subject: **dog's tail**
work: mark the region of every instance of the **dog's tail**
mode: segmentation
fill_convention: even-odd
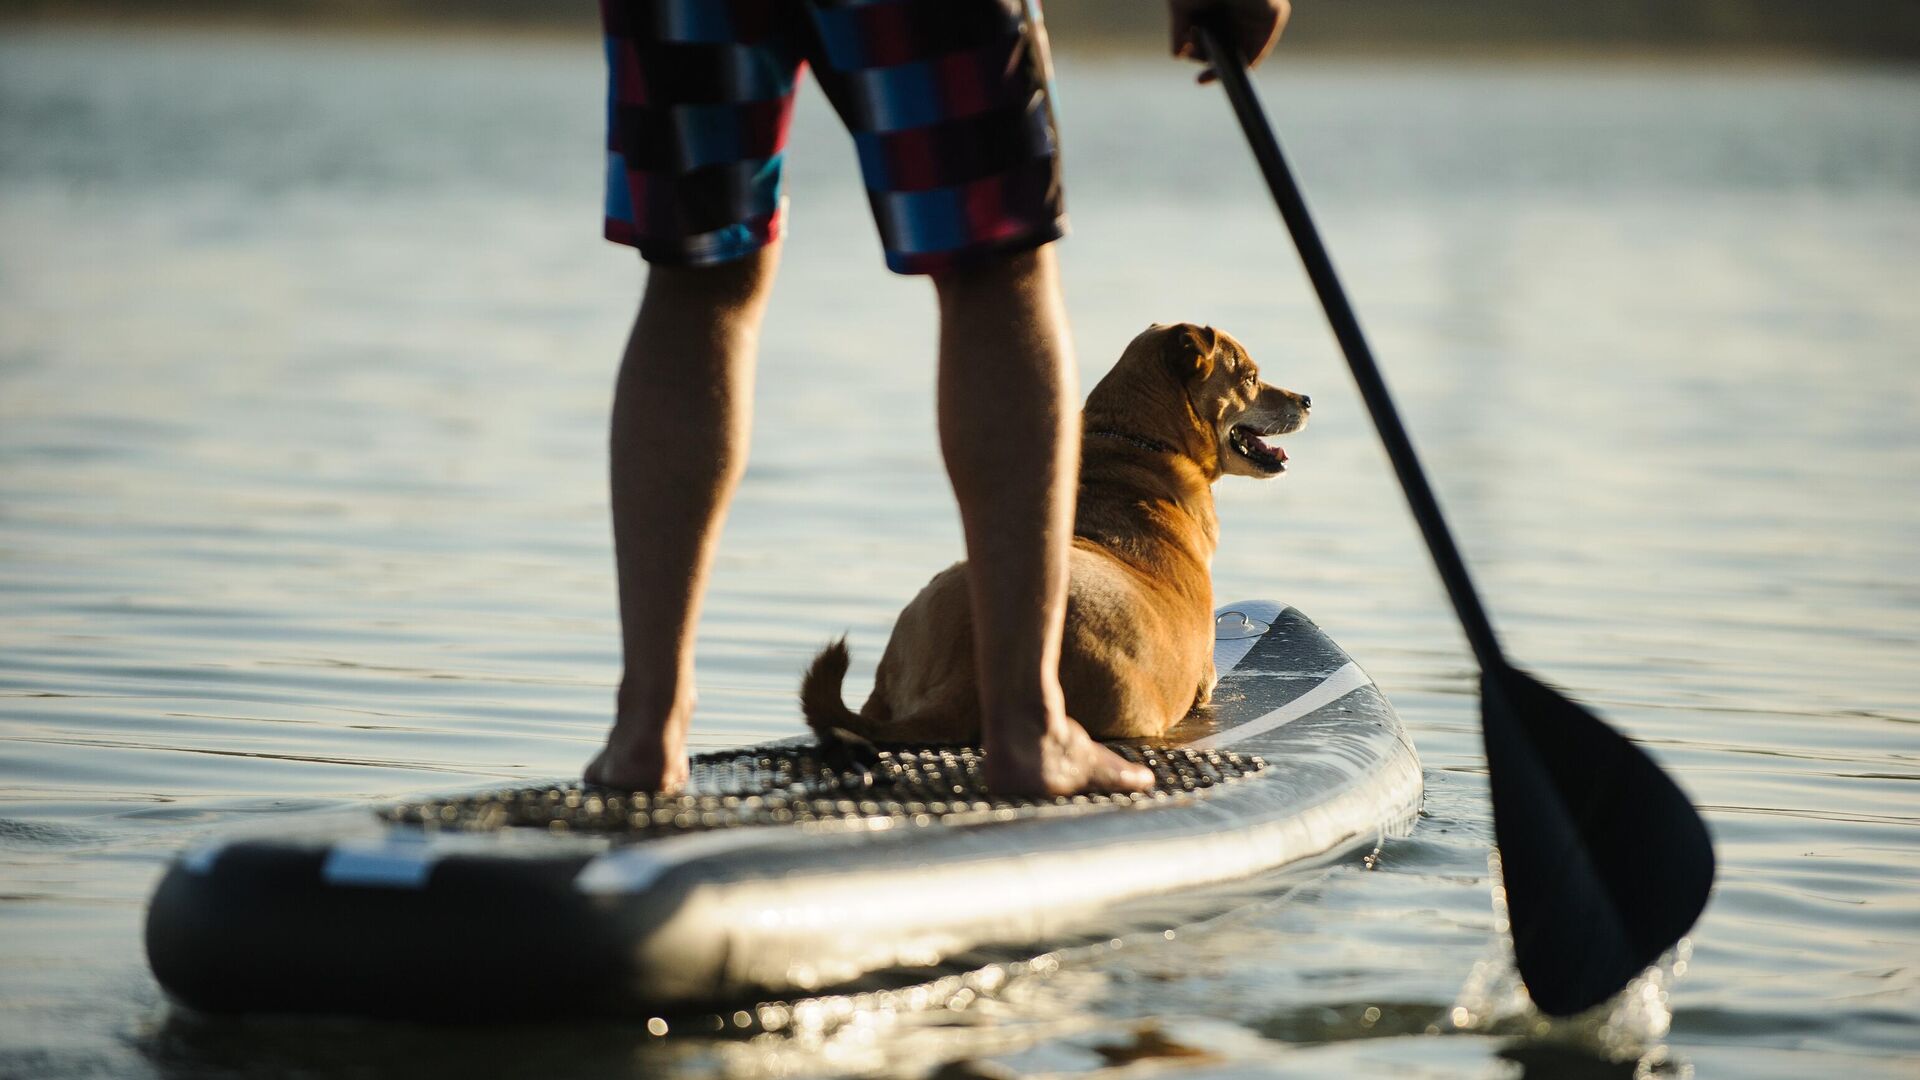
[[[802,714],[824,748],[858,751],[862,748],[871,749],[869,724],[862,716],[847,707],[842,697],[842,685],[850,664],[850,653],[844,636],[825,647],[815,658],[803,678],[799,693]]]
[[[850,652],[845,636],[827,645],[814,659],[804,675],[799,692],[801,708],[809,726],[819,733],[829,727],[840,727],[852,731],[861,726],[861,717],[846,706],[842,697],[842,685],[850,665]]]
[[[845,636],[823,648],[803,676],[799,693],[801,709],[807,723],[830,756],[837,758],[850,755],[853,760],[877,761],[879,752],[873,743],[942,744],[955,742],[958,726],[941,717],[921,715],[903,717],[893,712],[880,688],[886,677],[884,666],[876,675],[876,692],[864,711],[858,713],[847,707],[842,698],[842,685],[851,661]]]

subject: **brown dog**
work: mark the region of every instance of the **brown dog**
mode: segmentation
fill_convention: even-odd
[[[1285,471],[1286,454],[1263,438],[1299,430],[1307,420],[1309,398],[1259,382],[1257,368],[1238,341],[1207,326],[1155,324],[1132,341],[1112,371],[1092,390],[1083,412],[1083,440],[1060,675],[1067,713],[1097,738],[1151,737],[1164,732],[1209,698],[1214,683],[1211,563],[1219,535],[1211,484],[1224,474],[1269,478]],[[980,714],[965,563],[938,574],[901,613],[877,670],[872,694],[857,715],[844,705],[840,688],[850,661],[844,639],[823,649],[805,676],[799,696],[809,724],[830,742],[834,727],[879,742],[951,742],[978,739]]]

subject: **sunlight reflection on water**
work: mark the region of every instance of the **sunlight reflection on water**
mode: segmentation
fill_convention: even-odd
[[[163,858],[212,826],[392,797],[576,773],[605,725],[616,656],[602,469],[606,397],[638,278],[631,255],[597,241],[599,60],[586,44],[18,33],[0,47],[0,653],[1,1067],[47,1075],[197,1075],[266,1061],[323,1074],[536,1062],[632,1074],[832,1070],[974,1057],[1077,1076],[1187,1044],[1206,1075],[1551,1075],[1566,1062],[1504,1030],[1432,1039],[1494,939],[1484,854],[1490,838],[1469,664],[1363,415],[1219,102],[1172,67],[1062,57],[1059,80],[1076,235],[1062,248],[1085,385],[1149,319],[1210,321],[1248,343],[1272,380],[1313,394],[1317,413],[1282,484],[1223,483],[1219,594],[1281,597],[1310,613],[1365,664],[1402,710],[1429,770],[1426,816],[1369,874],[1344,866],[1265,905],[1171,941],[1085,958],[967,1009],[838,1042],[712,1045],[613,1026],[556,1036],[275,1028],[239,1036],[168,1014],[138,952],[140,906]],[[1920,223],[1920,124],[1912,75],[1874,70],[1410,65],[1358,62],[1275,65],[1265,92],[1512,652],[1641,739],[1709,811],[1724,868],[1652,1071],[1747,1076],[1898,1075],[1920,994],[1909,942],[1920,911],[1911,788],[1920,775],[1920,610],[1915,268]],[[794,134],[794,231],[765,337],[754,460],[732,519],[702,634],[702,749],[795,733],[796,673],[820,642],[850,630],[857,684],[872,668],[895,610],[960,547],[932,432],[932,306],[925,285],[884,274],[842,134],[810,90]]]

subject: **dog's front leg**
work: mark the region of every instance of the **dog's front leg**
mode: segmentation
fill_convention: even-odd
[[[1206,660],[1202,676],[1194,702],[1194,708],[1198,709],[1207,705],[1210,701],[1218,679],[1213,659],[1210,655]]]

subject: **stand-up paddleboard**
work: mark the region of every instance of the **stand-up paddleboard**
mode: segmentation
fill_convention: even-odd
[[[1299,611],[1269,601],[1221,607],[1214,661],[1220,678],[1212,704],[1157,743],[1122,748],[1157,773],[1153,794],[1045,799],[997,798],[980,789],[974,748],[882,746],[861,758],[796,740],[697,757],[687,794],[657,797],[562,785],[396,805],[326,836],[218,841],[186,852],[169,868],[150,905],[146,940],[153,972],[178,1001],[207,1011],[340,1013],[425,1019],[654,1014],[828,990],[911,973],[987,949],[1038,950],[1097,933],[1125,907],[1372,845],[1410,828],[1423,794],[1419,761],[1390,705],[1361,668]]]

